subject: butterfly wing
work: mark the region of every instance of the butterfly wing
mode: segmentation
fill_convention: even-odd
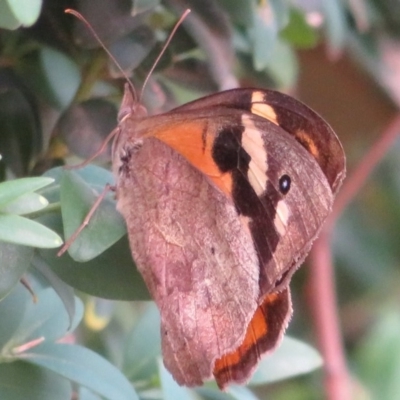
[[[291,314],[290,295],[287,287],[291,275],[305,256],[331,208],[334,195],[344,175],[344,155],[339,141],[326,123],[304,105],[276,92],[239,89],[207,97],[162,115],[140,120],[128,117],[121,124],[121,133],[114,156],[114,170],[119,177],[117,186],[118,206],[127,222],[133,256],[161,312],[164,362],[178,382],[187,385],[200,384],[213,373],[222,388],[231,381],[240,382],[246,380],[262,354],[272,349],[280,339]],[[233,360],[247,353],[247,364],[238,367]],[[281,323],[270,323],[268,309],[273,309]],[[251,332],[261,332],[259,336]]]
[[[178,382],[190,386],[199,385],[212,375],[215,360],[227,351],[232,351],[240,345],[244,335],[244,327],[248,325],[257,306],[259,292],[258,285],[258,262],[249,233],[243,229],[234,207],[224,194],[214,188],[204,176],[175,151],[155,138],[146,138],[138,148],[137,142],[124,142],[118,152],[121,162],[117,187],[117,207],[126,220],[133,258],[159,308],[161,316],[161,333],[164,363]]]

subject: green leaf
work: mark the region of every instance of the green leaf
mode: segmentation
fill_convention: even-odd
[[[33,163],[37,161],[39,153],[43,150],[43,133],[40,126],[40,122],[37,107],[32,92],[26,90],[19,72],[17,73],[10,68],[2,68],[0,71],[3,83],[0,93],[0,104],[1,150],[3,153],[3,162],[12,172],[12,176],[25,176],[30,173]],[[9,45],[6,38],[2,34],[4,46],[2,57],[11,57],[16,59],[17,55],[13,54],[5,55],[6,49]],[[9,36],[16,36],[10,32]],[[17,65],[22,65],[19,61]],[[5,176],[1,178],[4,180]]]
[[[269,2],[261,2],[254,16],[253,26],[249,30],[253,45],[253,63],[256,71],[261,71],[265,69],[273,56],[276,41],[278,37],[278,31],[287,24],[288,21],[289,11],[286,3],[278,0],[272,0]]]
[[[268,2],[262,2],[264,1],[259,2],[262,11],[264,7],[270,8],[270,12],[273,16],[277,25],[278,29],[279,30],[283,29],[289,22],[290,11],[289,6],[289,2],[284,1],[280,0],[271,0]],[[268,10],[267,13],[268,16]]]
[[[33,254],[33,248],[9,243],[4,243],[0,242],[0,300],[4,298],[14,287],[18,283],[22,276],[27,270],[30,264]]]
[[[12,323],[12,329],[5,328],[1,328],[2,335],[0,339],[0,346],[2,343],[2,355],[10,359],[18,356],[18,348],[24,346],[41,338],[48,340],[57,340],[64,336],[72,325],[72,329],[76,327],[83,315],[83,306],[81,301],[75,297],[75,311],[74,319],[71,324],[70,317],[66,311],[62,302],[54,290],[50,287],[42,288],[37,280],[32,277],[29,282],[37,298],[37,302],[35,303],[26,288],[21,285],[17,286],[0,304],[0,315],[4,321],[12,321],[17,319],[14,316],[15,310],[19,310],[17,322]]]
[[[58,247],[63,243],[60,236],[45,226],[23,217],[16,215],[0,215],[0,241],[42,248],[53,248]]]
[[[289,45],[279,38],[275,42],[271,58],[267,64],[265,69],[273,79],[276,83],[278,87],[285,88],[292,87],[295,83],[297,78],[298,72],[298,68],[297,59],[295,54],[293,50]]]
[[[322,359],[318,352],[310,346],[298,340],[285,336],[279,348],[270,355],[262,359],[255,373],[248,384],[253,385],[258,385],[273,382],[295,376],[308,373],[321,366],[322,364]]]
[[[127,35],[111,43],[110,44],[110,51],[124,71],[131,71],[136,69],[146,58],[156,43],[156,39],[153,31],[149,28],[143,25]],[[109,62],[111,70],[114,70],[115,77],[120,73],[114,64],[114,62]]]
[[[40,256],[36,255],[35,256],[32,263],[35,269],[41,273],[55,291],[59,297],[63,304],[68,314],[70,321],[70,325],[69,329],[71,330],[75,329],[72,326],[74,320],[76,309],[76,300],[74,294],[74,290],[68,285],[64,282],[55,274],[44,260]]]
[[[42,2],[41,0],[0,0],[0,27],[8,29],[16,29],[22,25],[26,27],[34,24],[38,18],[40,13]]]
[[[43,47],[40,54],[42,64],[50,87],[55,97],[57,104],[62,109],[66,109],[70,104],[75,95],[80,83],[80,71],[74,62],[64,54],[49,48]]]
[[[73,170],[74,174],[78,175],[80,177],[87,183],[91,186],[96,189],[102,189],[107,184],[114,184],[114,177],[112,173],[108,170],[94,165],[89,165],[82,168],[78,168]],[[46,171],[45,176],[54,179],[56,184],[61,184],[61,180],[63,179],[66,169],[62,167],[57,167]]]
[[[308,48],[316,46],[318,39],[318,35],[315,29],[312,28],[306,21],[304,13],[299,10],[293,7],[290,11],[290,21],[288,25],[280,32],[280,37],[285,40],[289,42],[293,45],[299,48]]]
[[[38,211],[47,207],[49,203],[46,198],[36,193],[26,193],[13,201],[1,207],[0,208],[0,212],[3,213],[22,215],[32,213]]]
[[[78,396],[79,400],[102,400],[99,396],[91,391],[85,387],[81,386],[80,388],[79,386],[79,394]]]
[[[107,100],[96,97],[91,99],[72,104],[62,115],[59,119],[54,129],[57,133],[57,137],[68,147],[69,152],[82,159],[86,159],[94,155],[103,144],[105,139],[115,127],[117,119],[117,109],[116,105]],[[110,157],[111,143],[102,153],[97,155],[96,159],[96,163],[104,164],[110,161]],[[108,93],[108,97],[117,96],[118,94]]]
[[[34,177],[32,178],[22,178],[14,180],[4,182],[0,183],[0,212],[3,212],[3,206],[4,206],[16,200],[25,194],[33,192],[42,188],[49,185],[54,182],[54,178],[44,177]]]
[[[70,382],[51,371],[23,362],[16,362],[0,364],[0,400],[70,400],[72,398],[72,390]]]
[[[199,400],[198,395],[192,390],[188,388],[184,387],[178,385],[169,372],[164,366],[163,362],[159,359],[159,367],[161,382],[161,386],[163,394],[163,399],[168,400],[184,399],[191,400]]]
[[[17,29],[20,25],[20,21],[16,18],[11,9],[7,0],[1,0],[0,3],[0,28],[9,29],[9,30],[13,30]]]
[[[24,317],[24,314],[22,310],[24,310],[28,301],[33,302],[32,297],[24,287],[20,284],[14,288],[14,290],[0,302],[0,321],[7,321],[7,323],[0,324],[0,361],[4,361],[1,358],[10,356],[12,345],[13,347],[12,338],[13,336],[22,322]]]
[[[400,383],[399,379],[400,367],[400,317],[397,304],[386,309],[381,311],[379,317],[370,331],[360,344],[356,355],[357,365],[359,374],[365,385],[371,392],[370,398],[385,400],[389,400],[396,399],[400,391]]]
[[[209,387],[205,386],[201,387],[195,389],[197,393],[201,395],[205,400],[259,400],[258,398],[251,390],[244,386],[230,385],[226,390],[226,392],[222,392],[217,388],[216,383],[206,383]],[[215,385],[215,387],[210,387],[211,385]]]
[[[379,287],[386,282],[387,277],[391,275],[390,266],[397,262],[395,255],[386,247],[387,241],[391,235],[389,232],[384,232],[374,229],[384,217],[377,218],[371,215],[371,219],[365,217],[365,211],[362,210],[362,204],[357,203],[350,205],[338,222],[333,235],[333,246],[337,255],[346,262],[346,264],[352,266],[345,271],[346,277],[346,281],[353,281],[357,283],[357,290],[364,289],[376,286]],[[375,267],[379,264],[379,268]]]
[[[94,392],[99,394],[111,400],[139,400],[138,396],[129,382],[116,367],[100,356],[92,351],[80,346],[56,343],[44,343],[31,349],[27,352],[20,354],[20,358],[31,363],[48,369],[80,385],[85,386]]]
[[[40,250],[40,254],[57,274],[60,278],[73,287],[86,293],[103,298],[119,300],[149,300],[150,296],[143,279],[134,264],[132,258],[127,237],[125,236],[109,249],[91,261],[83,263],[74,261],[67,253],[58,258],[54,250]]]
[[[346,21],[347,16],[344,7],[343,3],[339,0],[332,0],[330,1],[325,1],[321,2],[325,19],[325,28],[327,36],[328,45],[330,50],[333,55],[335,55],[344,48],[349,32]]]
[[[89,222],[69,248],[68,252],[74,260],[83,262],[93,259],[117,242],[126,232],[125,223],[122,216],[115,210],[115,201],[109,198],[105,198],[99,205]],[[64,233],[66,238],[70,238],[82,223],[100,194],[95,192],[87,183],[75,173],[70,171],[65,171],[61,183],[61,193],[62,213],[64,228]]]
[[[74,169],[73,172],[79,176],[97,192],[101,192],[107,184],[114,185],[114,176],[109,170],[93,165],[89,165],[82,168]],[[62,179],[66,170],[64,167],[57,167],[49,170],[44,173],[43,176],[54,179],[53,185],[41,190],[41,195],[45,196],[50,203],[55,203],[60,202],[60,188]]]
[[[40,13],[42,4],[42,0],[7,0],[8,3],[15,17],[19,20],[20,24],[26,27],[30,26],[34,24],[38,18]]]
[[[126,342],[126,346],[124,350],[123,370],[130,380],[136,381],[145,380],[149,381],[157,374],[158,368],[157,361],[161,354],[160,319],[159,312],[154,302],[151,302],[141,317],[136,323]]]
[[[249,27],[253,24],[254,18],[256,11],[254,5],[254,1],[244,0],[235,0],[233,3],[232,0],[219,0],[218,2],[225,10],[230,16],[231,20],[240,25],[244,26]]]
[[[250,32],[251,32],[253,47],[253,62],[255,70],[258,71],[264,70],[270,61],[273,51],[276,39],[277,39],[277,26],[273,17],[268,22],[262,19],[260,15],[255,16],[254,24]]]
[[[135,8],[136,12],[144,12],[144,11],[155,7],[159,5],[160,4],[160,0],[137,0],[135,3]]]
[[[249,389],[248,388],[243,386],[232,385],[228,387],[227,391],[228,393],[233,399],[238,400],[258,400],[257,396]]]

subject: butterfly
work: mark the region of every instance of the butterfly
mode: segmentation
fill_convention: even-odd
[[[331,210],[334,198],[345,175],[345,156],[340,141],[327,123],[307,106],[287,95],[271,90],[248,88],[228,90],[201,98],[159,115],[148,116],[146,110],[136,99],[130,87],[126,85],[113,145],[113,169],[116,179],[117,208],[126,221],[132,255],[160,312],[163,362],[179,384],[190,386],[200,385],[213,376],[221,390],[231,383],[246,383],[262,357],[276,348],[281,340],[292,314],[289,283],[294,272],[303,261]]]

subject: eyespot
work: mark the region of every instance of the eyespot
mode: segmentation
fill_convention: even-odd
[[[291,185],[291,181],[290,177],[286,174],[285,174],[281,176],[279,180],[279,189],[282,194],[285,195],[289,192]]]

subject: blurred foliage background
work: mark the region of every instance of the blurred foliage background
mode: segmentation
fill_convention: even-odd
[[[115,126],[124,78],[84,25],[63,10],[70,7],[83,13],[139,90],[177,17],[188,6],[193,11],[177,32],[143,93],[143,102],[153,114],[212,92],[240,85],[273,88],[292,94],[319,112],[334,128],[345,147],[350,175],[367,151],[378,143],[400,105],[400,4],[389,0],[263,0],[134,0],[0,0],[0,155],[0,330],[0,399],[178,399],[320,399],[325,397],[319,356],[311,346],[318,347],[307,302],[307,267],[303,267],[292,280],[295,313],[288,332],[294,339],[286,339],[278,353],[267,359],[248,388],[235,388],[220,394],[213,383],[195,391],[177,387],[161,365],[157,312],[148,302],[148,293],[131,260],[122,219],[116,212],[112,196],[107,197],[87,228],[62,258],[56,257],[56,247],[77,228],[105,184],[114,182],[109,170],[110,150],[99,157],[95,165],[76,171],[63,171],[60,165],[75,164],[93,154]],[[343,338],[352,381],[352,399],[400,399],[400,314],[399,310],[400,208],[400,142],[396,140],[338,222],[332,243],[336,262],[336,284]],[[33,295],[20,283],[21,278]]]

